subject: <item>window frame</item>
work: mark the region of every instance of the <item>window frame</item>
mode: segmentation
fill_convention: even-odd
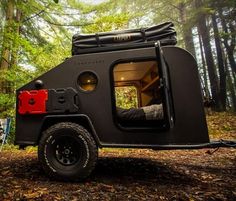
[[[163,101],[163,110],[164,116],[163,120],[147,120],[147,125],[140,125],[140,123],[138,127],[136,122],[133,123],[137,125],[127,126],[123,126],[120,122],[117,116],[116,104],[115,91],[114,69],[118,64],[124,63],[137,62],[154,61],[156,62],[160,78],[163,78],[162,69],[158,69],[158,62],[156,57],[138,57],[136,58],[132,58],[120,59],[112,63],[110,67],[110,76],[111,96],[113,122],[115,123],[116,127],[120,129],[121,130],[133,132],[140,131],[145,131],[149,132],[155,130],[153,131],[158,131],[169,130],[169,125],[168,118],[167,107],[170,107],[170,105],[167,106],[167,104],[164,87],[161,88],[161,94]]]
[[[77,76],[76,83],[77,88],[82,92],[85,93],[92,93],[96,91],[99,85],[99,77],[96,72],[89,70],[84,71],[80,72]],[[86,73],[90,73],[94,75],[95,75],[95,76],[97,80],[97,82],[95,88],[92,90],[85,90],[80,86],[79,81],[79,77],[84,74]]]

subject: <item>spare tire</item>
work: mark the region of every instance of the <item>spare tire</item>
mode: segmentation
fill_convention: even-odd
[[[79,125],[75,123],[69,122],[60,122],[50,127],[43,132],[39,145],[38,150],[38,158],[44,170],[49,176],[59,180],[70,181],[79,181],[84,179],[88,177],[91,173],[95,167],[98,155],[98,150],[94,140],[90,133],[86,129]]]

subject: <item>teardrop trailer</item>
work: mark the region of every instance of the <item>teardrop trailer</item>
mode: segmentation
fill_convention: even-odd
[[[183,49],[175,46],[176,42],[176,34],[172,24],[170,22],[144,29],[137,29],[87,35],[73,35],[72,57],[17,90],[16,131],[15,144],[22,148],[31,145],[38,145],[38,158],[47,174],[55,178],[65,180],[81,180],[89,176],[95,166],[98,155],[98,148],[109,147],[164,149],[191,149],[235,146],[235,142],[210,142],[208,134],[196,61],[190,53]],[[134,96],[137,102],[137,108],[120,108],[116,94],[117,89],[125,90],[131,87],[135,90]],[[129,97],[123,97],[127,102]]]

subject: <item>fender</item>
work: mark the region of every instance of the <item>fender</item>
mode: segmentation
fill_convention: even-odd
[[[49,115],[45,116],[42,122],[38,139],[38,143],[39,142],[42,135],[43,130],[44,130],[54,124],[63,121],[69,121],[73,122],[78,123],[83,126],[90,132],[96,143],[98,147],[101,147],[101,143],[91,120],[87,115],[83,114],[70,114],[72,115],[67,114],[65,115]]]

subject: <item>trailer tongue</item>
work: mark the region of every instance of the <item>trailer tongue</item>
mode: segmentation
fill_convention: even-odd
[[[173,144],[167,145],[160,145],[154,149],[159,150],[169,150],[174,149],[172,150],[185,149],[198,149],[213,148],[211,149],[218,148],[222,148],[220,147],[229,148],[236,148],[236,141],[230,140],[212,140],[214,141],[210,141],[209,143],[189,145],[177,145]]]

